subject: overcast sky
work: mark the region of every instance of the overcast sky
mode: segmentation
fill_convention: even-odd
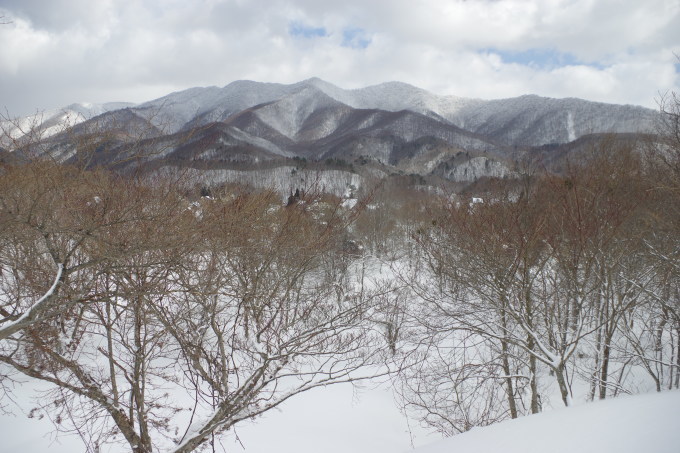
[[[238,79],[290,83],[316,76],[344,88],[355,88],[393,80],[406,82],[436,93],[492,99],[532,93],[553,97],[577,97],[604,102],[637,104],[654,107],[660,91],[678,90],[680,66],[674,54],[680,54],[680,0],[0,0],[0,83],[0,107],[12,116],[65,106],[73,102],[144,101],[193,86],[224,85]]]

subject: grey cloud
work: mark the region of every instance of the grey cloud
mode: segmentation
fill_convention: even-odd
[[[618,1],[554,0],[546,1],[502,0],[498,1],[402,0],[198,0],[185,2],[108,0],[0,0],[0,13],[16,19],[14,24],[0,26],[0,106],[17,115],[85,100],[96,102],[113,100],[144,101],[171,91],[201,85],[224,85],[238,78],[289,83],[316,75],[346,88],[397,79],[441,93],[480,97],[508,97],[532,92],[549,96],[577,96],[601,101],[653,105],[657,91],[679,87],[673,52],[680,52],[680,4],[675,0]],[[505,61],[487,50],[520,54],[535,49],[573,55],[575,59],[544,67],[532,67],[520,61]],[[294,22],[325,33],[315,39],[299,39],[289,33]]]

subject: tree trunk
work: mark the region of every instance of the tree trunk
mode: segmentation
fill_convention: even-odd
[[[613,329],[608,328],[605,333],[605,337],[603,347],[602,360],[599,383],[599,399],[603,401],[606,397],[608,377],[608,368],[610,360],[611,350],[611,342],[613,335]]]
[[[540,413],[541,408],[538,391],[538,385],[536,377],[537,367],[537,359],[533,354],[529,354],[529,369],[531,378],[530,381],[531,398],[530,405],[531,413],[534,414]],[[534,339],[531,335],[527,335],[527,349],[532,352],[536,347]]]
[[[565,367],[563,363],[560,363],[557,367],[553,368],[560,391],[563,402],[568,407],[572,405],[571,393],[566,381],[565,374]]]
[[[540,412],[541,408],[538,391],[538,385],[536,377],[537,367],[537,361],[535,356],[529,353],[529,366],[531,377],[530,385],[531,395],[531,399],[530,406],[532,415]],[[525,304],[529,328],[533,329],[532,323],[533,313],[530,294],[528,288],[525,294]],[[535,341],[533,335],[527,335],[527,347],[529,351],[533,351],[535,348]]]
[[[530,386],[531,394],[531,413],[536,414],[541,412],[541,406],[539,398],[538,387],[536,376],[536,367],[537,363],[536,358],[532,355],[530,355],[529,360],[529,364],[531,376]]]
[[[511,375],[511,370],[509,362],[508,343],[505,339],[501,340],[502,358],[502,364],[505,376],[506,388],[509,408],[512,420],[518,417],[517,408],[514,393],[514,388]],[[504,339],[507,331],[507,321],[505,309],[501,309],[501,321],[504,334]]]

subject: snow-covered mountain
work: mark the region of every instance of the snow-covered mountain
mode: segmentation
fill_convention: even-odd
[[[140,149],[150,150],[142,161],[163,159],[203,168],[251,165],[296,158],[314,161],[331,159],[348,164],[372,162],[387,173],[396,171],[436,176],[463,182],[486,176],[506,176],[512,173],[512,163],[525,149],[573,143],[590,134],[615,133],[635,134],[652,131],[657,113],[638,106],[604,104],[575,99],[551,99],[531,95],[492,101],[438,95],[404,83],[390,82],[359,89],[345,90],[315,77],[294,84],[281,84],[237,81],[223,87],[199,87],[173,93],[136,106],[128,104],[72,105],[62,110],[22,119],[3,125],[7,138],[16,139],[32,127],[39,131],[45,149],[58,155],[61,160],[73,159],[82,145],[73,141],[73,132],[84,134],[107,130],[107,151],[99,150],[96,161],[102,163],[113,160],[112,156],[135,157]],[[64,128],[76,125],[69,134],[59,134]],[[11,139],[0,146],[11,149]]]
[[[61,109],[41,112],[14,120],[8,120],[0,121],[0,145],[8,146],[12,140],[20,140],[27,135],[33,138],[46,138],[64,131],[80,123],[105,113],[134,106],[133,103],[117,102],[100,104],[82,103],[75,103]]]
[[[604,104],[572,98],[556,99],[527,95],[514,98],[490,101],[440,95],[400,82],[390,82],[354,90],[345,90],[317,78],[313,78],[295,84],[287,85],[246,81],[236,81],[222,88],[212,87],[191,89],[174,93],[136,107],[149,112],[162,112],[161,118],[171,120],[163,125],[172,133],[189,124],[193,126],[214,121],[222,121],[237,112],[266,103],[287,99],[286,105],[294,111],[324,95],[329,98],[354,109],[375,109],[393,112],[407,110],[447,121],[466,130],[489,137],[505,145],[524,145],[535,146],[572,141],[586,134],[618,132],[651,132],[656,115],[654,111],[639,106]]]
[[[586,101],[574,98],[560,99],[545,98],[534,95],[526,95],[515,98],[471,103],[464,105],[455,115],[447,117],[466,129],[482,135],[491,137],[503,144],[517,146],[537,146],[571,142],[587,134],[600,133],[636,133],[652,131],[656,120],[656,112],[639,106],[606,104]]]

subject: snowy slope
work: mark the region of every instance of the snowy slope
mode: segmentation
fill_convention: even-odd
[[[226,451],[232,453],[399,453],[411,450],[411,445],[419,446],[426,445],[441,438],[406,420],[395,405],[392,393],[388,386],[375,383],[357,388],[349,384],[336,385],[317,389],[300,395],[284,403],[279,409],[268,412],[254,420],[241,423],[235,429],[226,433],[221,443],[225,449],[217,448],[217,452]],[[0,453],[28,452],[33,453],[74,453],[86,451],[76,435],[61,435],[56,440],[50,432],[53,428],[48,419],[28,418],[23,415],[0,414]],[[123,453],[130,451],[123,448],[105,448],[100,453]]]
[[[665,453],[676,453],[680,451],[680,391],[676,391],[628,396],[540,414],[526,417],[472,430],[466,433],[416,449],[414,453],[610,453],[638,453],[642,452]]]
[[[493,138],[504,144],[537,146],[554,143],[566,143],[590,133],[605,133],[648,132],[653,130],[656,117],[656,113],[646,108],[628,105],[616,105],[592,102],[574,98],[560,99],[546,98],[533,95],[526,95],[515,98],[470,103],[462,106],[454,116],[449,118],[467,130]]]
[[[367,386],[357,391],[350,385],[340,385],[315,390],[285,403],[280,409],[266,414],[255,421],[242,424],[221,442],[228,451],[251,453],[318,453],[460,453],[677,453],[680,449],[680,431],[677,426],[680,415],[680,391],[628,396],[540,414],[472,430],[448,439],[440,440],[413,422],[408,423],[394,405],[391,392],[384,386]],[[55,443],[49,433],[51,425],[47,420],[0,414],[0,452],[71,453],[84,450],[76,436],[62,436]]]
[[[102,104],[80,103],[75,103],[61,109],[41,112],[9,121],[4,121],[0,122],[0,133],[3,139],[9,138],[16,139],[21,139],[25,134],[37,133],[40,138],[46,138],[63,131],[68,128],[104,113],[134,106],[135,104],[119,102],[111,102]],[[39,137],[33,136],[34,139]]]
[[[309,118],[317,112],[323,110],[342,108],[342,104],[327,96],[314,87],[307,87],[296,93],[286,96],[279,100],[257,110],[257,116],[264,122],[285,136],[291,138],[295,138]],[[309,138],[319,138],[324,137],[337,128],[339,121],[332,121],[324,127],[318,128],[319,130]]]
[[[147,117],[153,119],[156,125],[162,127],[168,133],[174,133],[190,122],[194,127],[212,122],[224,120],[233,114],[251,107],[281,99],[304,88],[303,84],[287,85],[240,80],[231,83],[223,88],[213,87],[198,87],[172,93],[158,99],[141,104],[138,109],[145,112]]]
[[[443,118],[452,119],[463,107],[478,104],[478,100],[462,98],[455,96],[442,96],[434,94],[420,88],[401,82],[388,82],[363,88],[351,90],[344,90],[320,79],[316,78],[304,81],[313,85],[335,99],[354,108],[367,109],[377,109],[390,111],[411,110],[422,114],[434,113]]]
[[[530,95],[498,100],[486,100],[437,95],[405,83],[391,82],[354,90],[343,90],[319,79],[311,79],[304,82],[312,84],[337,100],[355,108],[384,110],[391,111],[409,110],[445,119],[464,129],[499,140],[505,144],[538,146],[551,143],[567,143],[589,133],[630,132],[647,132],[652,130],[656,113],[643,107],[592,102],[574,98],[556,99]]]

